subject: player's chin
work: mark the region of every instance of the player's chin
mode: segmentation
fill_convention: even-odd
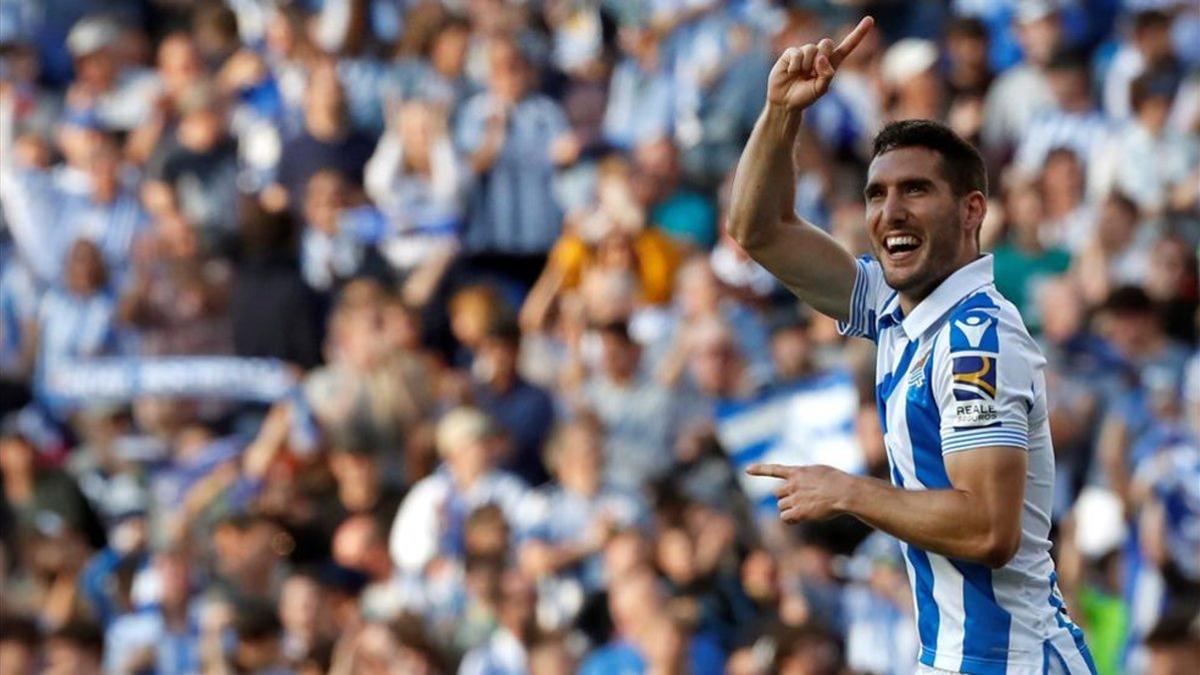
[[[903,292],[917,288],[927,276],[926,271],[928,262],[923,246],[919,250],[897,254],[890,254],[885,251],[878,257],[888,286],[898,291]]]

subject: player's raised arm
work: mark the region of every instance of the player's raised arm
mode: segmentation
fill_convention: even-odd
[[[856,273],[853,257],[828,235],[796,215],[793,207],[795,181],[792,154],[803,112],[827,91],[839,65],[858,45],[873,25],[873,19],[866,17],[838,44],[827,38],[817,43],[786,49],[770,72],[766,105],[755,126],[736,170],[728,219],[729,233],[748,253],[798,296],[818,310],[841,321],[847,319]]]

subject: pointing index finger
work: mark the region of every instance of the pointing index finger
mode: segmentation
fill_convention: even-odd
[[[746,469],[747,474],[757,476],[785,479],[790,478],[792,467],[776,464],[754,464]]]
[[[874,25],[874,19],[870,16],[865,16],[857,25],[838,45],[833,51],[832,58],[832,62],[835,67],[858,46],[866,35]]]

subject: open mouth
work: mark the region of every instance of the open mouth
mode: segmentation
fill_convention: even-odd
[[[891,257],[901,257],[918,249],[922,242],[918,237],[908,234],[892,234],[884,237],[884,249]]]

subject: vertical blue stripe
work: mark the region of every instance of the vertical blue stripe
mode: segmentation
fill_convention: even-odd
[[[924,383],[921,391],[909,391],[906,396],[906,414],[907,426],[917,479],[929,489],[948,489],[952,486],[946,472],[942,453],[940,431],[940,412],[933,397],[932,388],[932,374],[934,355],[932,349],[924,364]]]
[[[914,571],[915,576],[914,583],[915,589],[918,633],[921,646],[920,662],[928,666],[933,666],[940,621],[940,613],[933,596],[934,577],[928,555],[923,551],[909,544],[904,544],[906,556]],[[897,487],[904,488],[903,478],[893,464],[892,471],[893,481]]]
[[[919,345],[919,341],[914,341],[909,343],[902,355],[899,363],[894,371],[885,375],[877,386],[877,404],[883,433],[887,434],[887,426],[886,403],[903,377]],[[903,483],[897,483],[898,487]]]
[[[996,602],[992,581],[993,570],[981,565],[949,560],[963,577],[964,633],[962,672],[1003,675],[1006,671],[1011,623],[1011,615]]]
[[[1069,615],[1064,604],[1060,599],[1057,590],[1057,571],[1051,573],[1049,581],[1050,588],[1049,603],[1056,610],[1055,615],[1056,621],[1059,627],[1067,630],[1071,636],[1076,647],[1092,675],[1096,675],[1097,671],[1094,661],[1086,644],[1083,632],[1069,619]]]

